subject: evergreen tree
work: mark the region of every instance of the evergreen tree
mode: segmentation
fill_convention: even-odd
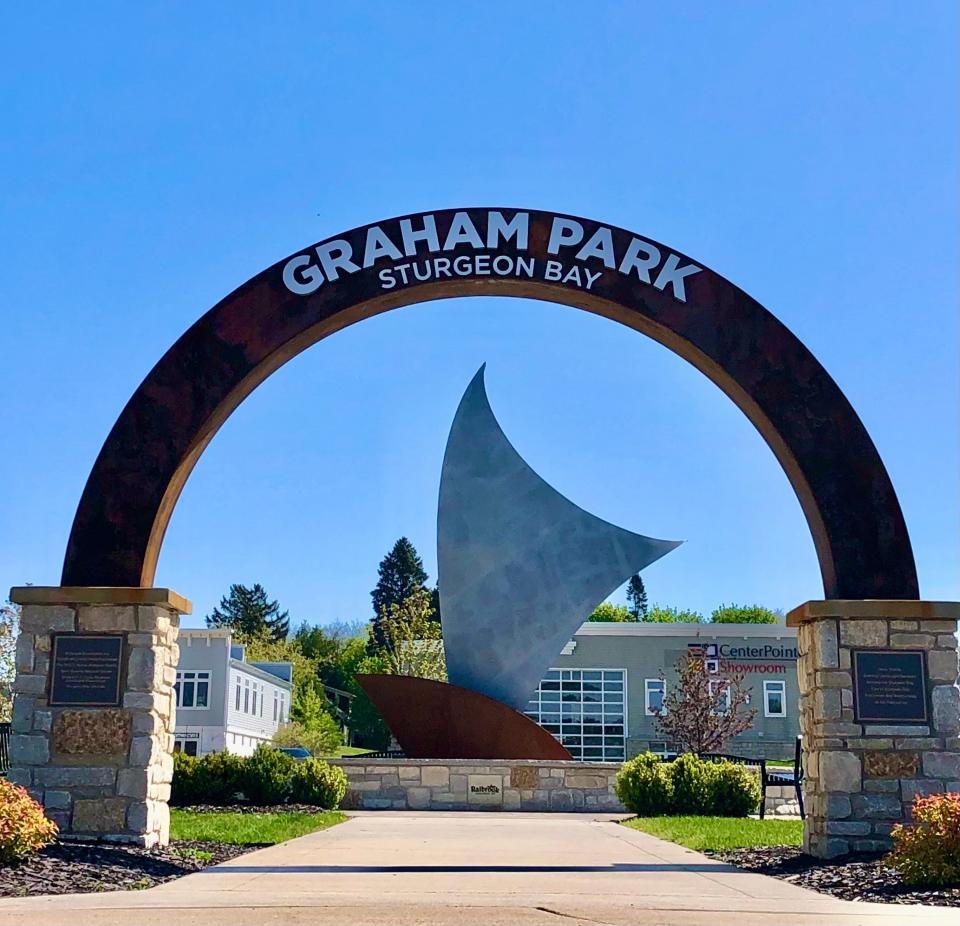
[[[270,601],[265,590],[259,583],[250,588],[239,584],[231,584],[228,595],[222,598],[219,605],[206,618],[207,627],[230,629],[240,640],[249,640],[266,636],[276,641],[286,640],[289,630],[289,611],[281,612],[277,600]]]
[[[405,537],[401,537],[381,562],[378,568],[378,583],[371,593],[374,615],[372,620],[371,637],[369,649],[371,653],[381,652],[388,648],[388,642],[381,624],[381,617],[385,614],[389,615],[393,606],[400,606],[415,593],[425,589],[428,576],[423,567],[422,561],[412,543]]]
[[[641,576],[637,573],[630,578],[628,585],[626,596],[635,620],[640,621],[646,620],[648,615],[648,606],[646,590]]]

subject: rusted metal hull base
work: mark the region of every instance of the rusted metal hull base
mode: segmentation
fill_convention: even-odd
[[[411,758],[450,759],[499,759],[572,760],[570,753],[551,735],[529,718],[505,704],[469,689],[447,683],[406,676],[370,674],[356,676],[357,681],[383,716],[406,755]]]

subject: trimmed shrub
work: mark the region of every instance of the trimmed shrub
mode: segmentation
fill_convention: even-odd
[[[638,755],[624,764],[617,776],[615,783],[615,791],[621,802],[632,812],[640,816],[654,816],[669,813],[673,802],[673,784],[668,771],[668,765],[657,755],[649,752]]]
[[[668,764],[669,772],[673,787],[673,800],[670,812],[677,814],[710,814],[710,798],[711,764],[700,759],[694,754],[684,754]]]
[[[704,812],[714,816],[735,817],[746,817],[758,811],[762,791],[759,775],[747,767],[728,761],[706,763],[711,766],[707,777],[708,809]]]
[[[292,800],[297,803],[310,804],[334,810],[343,798],[347,789],[347,777],[341,768],[331,766],[319,759],[309,758],[296,764],[292,777]]]
[[[912,885],[938,887],[960,885],[960,792],[915,797],[912,808],[913,825],[896,824],[891,833],[895,849],[887,858],[887,862],[900,873],[905,883]]]
[[[216,804],[226,804],[234,801],[238,792],[243,788],[246,759],[225,751],[206,754],[197,763],[194,775],[194,787],[202,799],[201,803]]]
[[[692,754],[683,755],[671,762],[663,762],[656,754],[644,753],[625,763],[616,779],[615,790],[622,803],[632,812],[640,816],[654,816],[672,814],[711,816],[744,817],[758,810],[761,792],[759,777],[746,767],[728,761],[708,762]]]
[[[266,806],[285,803],[289,798],[292,790],[293,776],[297,761],[290,756],[268,745],[261,744],[245,762],[242,784],[244,795],[253,804]]]
[[[0,863],[8,863],[23,859],[35,854],[55,840],[58,832],[57,826],[45,817],[41,806],[21,787],[0,778]]]
[[[181,753],[174,753],[174,770],[171,791],[171,803],[181,806],[197,804],[209,804],[218,805],[231,803],[245,784],[244,771],[247,759],[224,751],[194,757]]]
[[[196,757],[189,756],[181,752],[173,754],[173,774],[171,788],[171,804],[181,806],[204,803],[204,798],[198,794],[195,779],[196,767],[199,761]]]

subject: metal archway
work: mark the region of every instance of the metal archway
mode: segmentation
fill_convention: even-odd
[[[613,319],[660,342],[701,370],[741,408],[772,448],[798,496],[816,545],[826,598],[847,599],[916,599],[920,595],[911,545],[897,497],[875,446],[843,393],[804,345],[765,308],[721,276],[657,242],[595,221],[539,211],[498,208],[471,208],[414,214],[364,226],[305,249],[259,273],[207,312],[165,353],[128,402],[100,451],[81,498],[68,543],[62,577],[63,586],[151,586],[166,526],[188,475],[218,428],[255,387],[288,360],[316,342],[356,322],[397,307],[435,299],[477,295],[518,296],[560,303]]]

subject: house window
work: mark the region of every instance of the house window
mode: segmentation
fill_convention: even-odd
[[[650,716],[657,715],[662,708],[665,694],[666,682],[662,679],[645,679],[645,713]]]
[[[193,671],[179,670],[176,675],[175,690],[177,707],[184,709],[203,709],[209,706],[210,671]]]
[[[278,715],[279,701],[278,692],[274,689],[273,698],[273,721],[276,722],[278,721]]]
[[[764,715],[767,717],[782,717],[786,716],[786,702],[785,681],[765,680],[763,684],[764,698]]]
[[[668,745],[666,741],[651,741],[648,747],[648,751],[658,756],[665,757],[668,755]]]
[[[198,739],[193,739],[185,740],[179,739],[175,739],[174,746],[174,753],[182,753],[189,756],[197,756],[198,752]]]
[[[249,713],[250,691],[249,680],[244,680],[244,692],[243,713]]]
[[[280,694],[280,723],[287,723],[286,710],[286,699],[284,694]]]
[[[241,682],[239,676],[236,677],[235,696],[235,710],[239,712],[241,705]]]
[[[624,761],[626,751],[626,672],[622,669],[569,670],[551,669],[542,681],[527,708],[526,713],[560,741],[575,759],[585,761]]]
[[[258,691],[256,682],[252,684],[252,714],[257,716]]]

